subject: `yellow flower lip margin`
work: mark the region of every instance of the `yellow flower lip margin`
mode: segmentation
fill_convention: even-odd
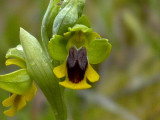
[[[99,80],[99,75],[97,73],[88,62],[87,60],[86,65],[87,63],[86,68],[85,70],[84,68],[84,74],[81,75],[83,75],[82,80],[78,80],[78,82],[75,82],[73,81],[76,79],[79,79],[79,75],[82,74],[78,71],[80,73],[75,72],[77,71],[75,70],[79,68],[74,69],[75,65],[77,64],[75,63],[72,69],[69,69],[68,70],[68,66],[67,66],[68,61],[67,61],[67,63],[65,61],[62,65],[61,65],[57,67],[54,68],[53,71],[57,78],[61,78],[66,77],[64,81],[63,82],[59,82],[59,84],[67,88],[74,89],[78,89],[76,90],[82,89],[86,89],[91,87],[92,86],[87,83],[87,79],[91,82],[95,82]],[[80,64],[84,64],[84,60],[85,59],[81,59],[83,63],[78,63]],[[72,70],[73,69],[75,71],[68,71],[71,70]],[[83,56],[82,57],[80,53],[80,57],[82,58]],[[68,60],[70,55],[69,56],[69,57],[67,57],[67,60]],[[78,50],[80,50],[84,49],[82,48],[80,49]],[[76,51],[72,51],[71,50],[69,51],[74,52]],[[70,79],[69,75],[71,75],[71,77]],[[73,61],[73,62],[77,62],[78,61]],[[72,81],[71,79],[72,77],[74,80],[73,79]],[[82,54],[84,54],[83,51]],[[70,58],[73,59],[75,58]],[[73,65],[72,63],[70,64]],[[79,66],[82,67],[84,66]],[[71,62],[70,60],[69,63],[70,62]],[[78,78],[77,77],[78,75]]]
[[[16,65],[24,69],[21,69],[16,71],[5,75],[1,75],[0,77],[1,77],[0,83],[0,88],[1,88],[9,92],[11,92],[11,96],[3,101],[2,104],[5,107],[10,107],[9,109],[4,111],[4,114],[11,117],[15,115],[17,111],[21,110],[22,108],[26,106],[26,102],[28,102],[32,100],[35,95],[37,91],[37,87],[36,86],[33,82],[34,81],[29,80],[26,70],[26,64],[24,58],[22,57],[23,55],[24,54],[22,49],[18,49],[19,47],[21,48],[21,45],[19,45],[15,48],[10,48],[6,55],[6,58],[14,57],[16,59],[7,59],[6,64],[6,66],[11,65]],[[22,89],[23,87],[24,89],[24,90]],[[23,79],[24,76],[24,81]],[[27,85],[26,83],[27,81]],[[6,88],[7,87],[9,88]]]

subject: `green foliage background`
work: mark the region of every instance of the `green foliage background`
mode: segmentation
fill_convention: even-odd
[[[159,120],[160,118],[160,77],[160,6],[160,0],[87,0],[87,2],[84,13],[88,16],[94,30],[99,33],[103,37],[109,39],[112,46],[112,51],[110,57],[103,63],[95,66],[101,76],[100,81],[94,84],[92,89],[86,90],[90,92],[66,90],[67,104],[69,113],[69,120],[99,120],[97,119],[106,120],[125,120],[124,116],[129,114],[141,120]],[[40,39],[40,28],[42,19],[48,4],[49,0],[1,0],[0,3],[0,74],[7,73],[17,69],[15,66],[5,67],[5,56],[6,52],[9,48],[14,47],[19,43],[19,28],[23,27],[37,38]],[[34,100],[21,111],[13,118],[7,118],[2,113],[4,109],[0,103],[0,120],[53,120],[52,111],[40,90],[38,92]],[[100,100],[96,102],[93,101],[98,97],[99,98],[104,97],[107,103],[108,98],[116,106],[123,108],[123,110],[127,111],[123,117],[120,111],[116,112],[108,107]],[[7,92],[0,90],[0,102],[10,95]],[[89,96],[91,91],[95,92],[95,96],[90,99],[86,99],[85,94]]]

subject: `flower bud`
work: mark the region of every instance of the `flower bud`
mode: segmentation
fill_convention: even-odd
[[[67,1],[63,1],[65,2],[63,3],[61,8],[60,11],[56,17],[54,22],[53,25],[53,34],[57,34],[61,35],[66,32],[67,32],[69,26],[70,27],[74,26],[74,25],[77,21],[78,19],[81,15],[84,7],[85,1],[86,0],[65,0]]]

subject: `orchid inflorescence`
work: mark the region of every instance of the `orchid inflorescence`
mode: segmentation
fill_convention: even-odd
[[[98,64],[102,62],[109,56],[111,49],[111,45],[108,40],[103,38],[97,33],[93,31],[89,22],[86,16],[82,14],[83,9],[85,4],[85,0],[65,0],[61,5],[59,4],[60,0],[50,0],[50,2],[42,23],[41,33],[42,35],[42,45],[37,41],[38,40],[22,28],[20,30],[20,38],[21,44],[14,48],[9,49],[6,55],[7,60],[5,65],[11,65],[13,64],[23,68],[14,72],[0,76],[0,88],[5,90],[11,93],[10,97],[4,100],[2,104],[6,107],[12,106],[9,110],[4,111],[4,114],[8,116],[14,116],[17,111],[23,108],[26,104],[26,102],[30,101],[36,93],[37,89],[35,82],[39,88],[40,88],[46,97],[52,108],[55,114],[54,115],[56,120],[66,120],[66,108],[64,102],[62,86],[67,88],[74,89],[86,89],[91,87],[90,83],[87,81],[94,82],[98,81],[100,77],[96,71],[92,68],[91,64]]]

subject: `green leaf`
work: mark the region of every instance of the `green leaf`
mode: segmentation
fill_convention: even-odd
[[[62,61],[66,59],[67,55],[67,52],[66,47],[67,41],[64,39],[65,38],[59,35],[54,35],[52,39],[49,41],[49,45],[48,46],[49,52],[52,58],[56,60]]]
[[[78,19],[77,24],[81,24],[86,26],[90,28],[91,26],[91,25],[87,17],[88,16],[83,15]]]
[[[23,69],[16,71],[5,75],[1,75],[0,78],[0,88],[1,88],[9,92],[17,94],[23,94],[27,92],[31,86],[32,85],[32,81],[27,73],[25,69]]]
[[[108,41],[107,39],[97,39],[93,41],[89,44],[88,49],[88,53],[89,63],[93,64],[97,64],[103,62],[109,55],[111,51],[111,45]]]
[[[6,55],[6,58],[14,57],[15,58],[20,59],[24,61],[25,61],[25,59],[23,49],[21,45],[18,45],[17,47],[9,49]]]

